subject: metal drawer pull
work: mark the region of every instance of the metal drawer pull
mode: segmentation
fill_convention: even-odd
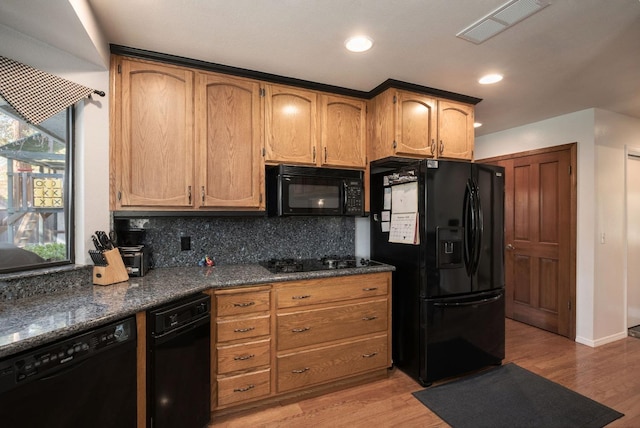
[[[370,287],[366,288],[363,288],[363,291],[374,291],[378,289],[377,287]]]
[[[301,328],[295,328],[291,330],[292,332],[297,333],[304,332],[310,330],[310,327],[305,327]]]
[[[255,327],[247,327],[249,328],[244,328],[234,329],[234,332],[241,332],[241,333],[245,332],[249,332],[250,331],[255,330]]]
[[[234,392],[245,392],[250,390],[256,387],[255,386],[254,384],[250,384],[245,387],[241,388],[238,388],[234,389]]]
[[[302,299],[306,299],[311,297],[311,295],[302,295],[298,296],[292,296],[292,299],[297,300]]]
[[[239,361],[249,360],[250,359],[255,357],[255,354],[248,354],[250,355],[238,356],[234,357],[234,360]]]
[[[361,356],[364,358],[370,358],[375,356],[379,353],[376,352],[372,352],[374,353],[364,354]]]
[[[370,316],[368,317],[363,317],[362,320],[367,321],[369,321],[377,319],[377,316]]]
[[[308,367],[306,367],[302,369],[292,370],[292,373],[296,374],[300,374],[305,372],[311,369]]]
[[[233,305],[236,307],[248,307],[256,304],[254,303],[256,302],[247,302],[243,303],[234,303]]]

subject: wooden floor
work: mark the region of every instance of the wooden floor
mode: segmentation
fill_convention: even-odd
[[[511,362],[558,383],[625,414],[622,418],[607,427],[640,427],[640,339],[631,337],[595,348],[579,344],[566,338],[549,333],[512,320],[506,320],[506,356],[504,363]],[[448,427],[445,423],[410,394],[423,388],[399,370],[392,370],[387,379],[294,403],[288,403],[216,418],[209,427],[350,427]]]

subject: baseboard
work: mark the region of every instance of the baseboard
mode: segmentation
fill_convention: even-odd
[[[594,348],[600,346],[620,340],[629,336],[626,330],[621,332],[595,340],[589,339],[583,337],[577,336],[575,340],[577,342]]]

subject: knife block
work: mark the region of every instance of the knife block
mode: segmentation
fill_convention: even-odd
[[[118,249],[113,249],[102,252],[107,264],[106,266],[93,266],[93,284],[100,285],[109,285],[129,280],[129,276],[119,251]]]

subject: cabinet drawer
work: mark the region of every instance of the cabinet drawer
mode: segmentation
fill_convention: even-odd
[[[270,334],[270,315],[261,315],[261,316],[245,318],[221,319],[216,319],[216,334],[217,342],[222,342],[240,339],[246,339],[253,338]]]
[[[282,308],[302,306],[314,304],[376,296],[387,295],[390,278],[390,273],[378,273],[374,274],[347,276],[310,280],[288,283],[277,288],[277,307]]]
[[[307,310],[277,315],[277,342],[278,350],[283,350],[325,342],[379,332],[385,332],[388,328],[388,299],[379,300],[314,310]]]
[[[251,313],[270,310],[270,291],[260,291],[244,293],[222,294],[216,296],[216,316],[225,316]]]
[[[270,339],[233,345],[217,346],[217,361],[218,363],[217,374],[224,374],[235,371],[255,368],[260,366],[269,365],[270,361]]]
[[[371,370],[387,367],[389,364],[387,350],[387,334],[342,344],[326,347],[308,351],[292,353],[287,355],[278,356],[277,361],[278,385],[278,392],[283,392],[365,372]]]
[[[218,394],[217,398],[218,406],[223,406],[266,396],[270,394],[270,369],[221,379],[217,380],[217,387]]]

